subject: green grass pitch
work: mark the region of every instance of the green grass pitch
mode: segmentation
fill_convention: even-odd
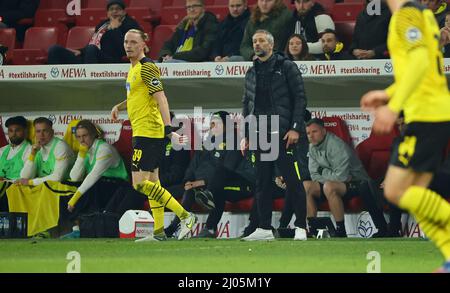
[[[34,240],[0,240],[0,272],[65,272],[70,260],[65,259],[70,251],[79,252],[81,259],[80,264],[81,272],[150,272],[167,273],[171,272],[186,273],[200,272],[235,273],[241,272],[254,273],[277,272],[295,273],[304,272],[347,272],[364,273],[372,259],[367,259],[369,251],[377,251],[380,255],[381,272],[431,272],[442,264],[442,256],[430,241],[419,239],[408,239],[309,239],[305,242],[288,240],[280,240],[269,242],[244,242],[237,240],[209,240],[193,239],[182,241],[176,241],[137,243],[126,239]]]
[[[209,240],[193,239],[182,241],[171,240],[164,242],[135,243],[131,240],[124,239],[34,240],[0,240],[0,272],[65,272],[68,264],[67,255],[70,251],[79,252],[81,272],[114,272],[203,273],[207,272],[228,273],[251,273],[284,272],[289,273],[312,272],[345,272],[364,273],[372,259],[367,256],[370,251],[377,251],[380,255],[381,272],[431,272],[441,265],[442,257],[439,252],[429,240],[404,238],[406,239],[309,239],[305,242],[288,240],[280,240],[269,242],[244,242],[237,240]]]

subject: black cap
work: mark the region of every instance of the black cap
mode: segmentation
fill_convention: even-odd
[[[24,127],[22,128],[27,128],[27,121],[25,117],[21,116],[14,116],[16,117],[12,117],[6,120],[5,125],[7,127],[11,126],[12,125],[18,125]]]
[[[125,10],[126,6],[123,0],[108,0],[107,3],[107,10],[108,10],[110,6],[115,4],[119,5],[123,10],[124,8]]]

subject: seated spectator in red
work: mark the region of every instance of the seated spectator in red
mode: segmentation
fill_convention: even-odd
[[[216,16],[210,12],[205,11],[204,0],[186,0],[186,5],[187,15],[178,25],[173,35],[163,46],[159,55],[159,60],[163,62],[200,62],[209,61],[214,43],[216,40],[217,35],[218,23]]]
[[[24,38],[25,30],[30,26],[26,25],[21,25],[17,23],[22,19],[33,17],[39,5],[39,0],[0,0],[0,28],[15,28],[18,40],[22,42]]]
[[[126,55],[123,44],[126,32],[131,29],[141,29],[138,23],[132,18],[126,14],[124,0],[109,0],[106,7],[108,19],[103,21],[97,25],[94,34],[89,43],[84,48],[76,49],[65,48],[59,45],[55,45],[49,48],[48,57],[48,64],[77,64],[118,63],[122,62],[122,57]]]
[[[288,27],[288,31],[292,34],[293,33],[300,34],[304,36],[308,43],[309,51],[312,54],[319,54],[323,53],[320,37],[320,35],[327,29],[335,30],[335,25],[331,17],[325,13],[323,6],[313,0],[291,0],[295,5],[295,9],[291,18],[291,21]]]
[[[365,9],[358,15],[355,26],[352,39],[352,43],[349,49],[350,54],[354,56],[357,59],[383,59],[388,58],[387,47],[387,35],[391,14],[389,9],[386,4],[385,0],[381,1],[381,15],[369,15],[367,9]],[[371,3],[367,0],[368,3]]]
[[[219,24],[218,35],[213,49],[212,58],[215,62],[223,62],[244,61],[244,58],[240,54],[240,47],[246,26],[250,16],[250,12],[247,5],[247,0],[229,0],[228,9],[229,7],[229,13],[225,19]]]
[[[286,7],[282,0],[258,0],[257,5],[252,11],[250,19],[247,24],[240,48],[241,56],[243,56],[245,61],[250,61],[254,59],[253,36],[257,30],[265,30],[269,32],[273,35],[275,43],[274,44],[274,51],[282,52],[288,39],[289,33],[286,29],[291,18],[290,12]]]
[[[321,37],[322,45],[324,54],[320,55],[320,60],[347,60],[352,59],[350,55],[344,50],[344,46],[342,42],[340,42],[334,30],[326,29]]]
[[[293,61],[300,61],[315,60],[313,56],[309,54],[309,48],[305,38],[302,35],[298,34],[293,34],[289,39],[286,48],[285,53],[288,58]]]

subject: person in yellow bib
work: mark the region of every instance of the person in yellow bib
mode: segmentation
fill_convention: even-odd
[[[54,136],[53,124],[52,121],[44,117],[39,117],[33,121],[36,142],[32,147],[30,154],[20,174],[21,179],[16,180],[16,184],[10,186],[7,190],[8,203],[10,212],[24,212],[28,213],[28,236],[35,236],[42,233],[42,237],[47,237],[50,235],[46,231],[51,228],[57,226],[59,218],[59,198],[61,194],[56,194],[51,190],[55,186],[59,186],[61,181],[68,179],[69,171],[73,161],[73,152],[67,144],[62,140]]]
[[[373,131],[377,133],[390,133],[401,111],[404,112],[406,126],[393,149],[389,168],[386,175],[384,191],[386,198],[394,204],[414,215],[427,237],[433,241],[443,254],[445,261],[440,271],[450,273],[450,204],[429,188],[429,184],[442,161],[442,155],[450,137],[450,97],[446,78],[443,72],[443,57],[439,43],[440,32],[432,11],[408,0],[386,0],[392,14],[388,35],[388,48],[392,59],[395,82],[385,90],[370,91],[361,98],[361,109],[373,112],[374,116]]]
[[[171,137],[172,141],[179,142],[182,137],[175,133],[171,125],[168,102],[161,82],[159,69],[149,58],[145,57],[146,43],[148,35],[139,30],[131,29],[125,36],[124,45],[127,56],[130,60],[131,64],[126,83],[127,99],[113,107],[111,112],[112,120],[118,120],[119,111],[127,109],[133,132],[133,144],[132,173],[133,185],[138,191],[147,195],[151,208],[154,220],[154,233],[141,241],[165,240],[166,236],[164,232],[164,207],[171,210],[181,219],[181,229],[177,239],[181,240],[189,236],[189,233],[197,221],[197,217],[193,214],[186,211],[168,191],[159,184],[159,169],[165,153],[164,137]]]
[[[1,148],[0,149],[0,211],[8,211],[8,206],[7,197],[5,196],[6,190],[12,183],[14,181],[21,178],[21,173],[25,162],[28,158],[31,151],[31,144],[26,140],[27,134],[27,120],[22,116],[15,116],[6,120],[5,125],[8,130],[7,134],[9,139],[9,144]]]
[[[103,210],[107,205],[115,191],[121,187],[129,184],[127,171],[124,163],[116,149],[101,138],[101,134],[97,127],[90,120],[80,120],[76,126],[76,138],[80,145],[76,162],[70,172],[70,180],[76,182],[82,182],[70,200],[67,207],[72,214],[71,217],[76,223],[71,233],[62,236],[62,238],[80,238],[80,230],[78,220],[78,216],[84,213],[94,212]]]

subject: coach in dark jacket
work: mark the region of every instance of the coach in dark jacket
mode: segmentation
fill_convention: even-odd
[[[74,49],[69,49],[58,45],[54,45],[49,48],[48,57],[48,64],[80,64],[84,63],[88,64],[105,63],[122,63],[122,57],[126,55],[123,44],[125,34],[131,29],[141,29],[138,23],[132,18],[126,14],[124,0],[109,0],[107,3],[107,11],[108,19],[101,22],[96,26],[94,34],[91,38],[90,42],[84,48]]]
[[[256,58],[254,65],[246,74],[243,101],[243,116],[249,120],[246,116],[253,115],[258,119],[264,116],[279,115],[279,128],[274,130],[270,124],[267,128],[259,121],[255,124],[250,121],[246,137],[241,142],[241,149],[244,150],[250,147],[255,149],[256,165],[256,197],[258,208],[259,228],[243,240],[270,240],[274,238],[271,228],[272,205],[271,184],[273,176],[274,164],[278,167],[286,183],[286,192],[291,193],[297,204],[301,206],[301,212],[298,216],[300,220],[296,229],[296,240],[306,240],[306,195],[303,187],[296,173],[293,156],[291,151],[293,146],[297,143],[300,137],[305,138],[306,136],[304,117],[306,101],[302,77],[297,65],[282,55],[273,52],[274,41],[272,36],[268,31],[258,30],[253,36],[253,46]],[[270,150],[264,149],[264,131],[271,137]],[[255,138],[248,134],[256,131],[260,134],[255,144]]]

